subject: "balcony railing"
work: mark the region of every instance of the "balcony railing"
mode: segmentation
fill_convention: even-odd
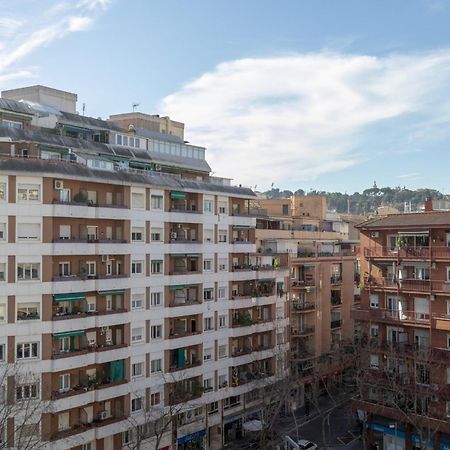
[[[305,326],[298,328],[293,327],[291,330],[291,334],[294,336],[299,336],[304,335],[313,334],[315,330],[315,326],[314,325],[310,325],[310,326],[305,325]]]
[[[330,277],[330,283],[333,284],[341,284],[343,281],[342,275],[340,274],[335,274]]]
[[[410,311],[391,310],[387,309],[373,308],[354,308],[352,311],[352,318],[359,320],[377,320],[398,321],[413,322],[426,324],[430,324],[430,315],[426,313]]]
[[[339,320],[332,320],[330,323],[331,329],[341,328],[340,327],[342,326],[342,322],[339,318]]]
[[[302,279],[292,280],[292,287],[294,288],[313,287],[315,286],[315,282],[314,279],[304,278],[306,279]]]
[[[296,311],[311,311],[315,310],[315,306],[316,307],[314,302],[308,302],[306,301],[302,302],[298,302],[298,301],[292,303],[293,309]]]
[[[390,278],[382,277],[373,277],[371,276],[366,278],[366,285],[373,287],[382,287],[386,288],[399,289],[404,291],[425,292],[429,292],[431,288],[430,280],[424,279],[420,279],[406,278],[399,280],[395,280]]]
[[[399,248],[391,248],[378,246],[376,247],[368,247],[364,248],[364,256],[367,258],[387,258],[391,259],[395,258],[404,259],[450,259],[450,247],[446,246],[416,246],[418,247],[411,246]]]

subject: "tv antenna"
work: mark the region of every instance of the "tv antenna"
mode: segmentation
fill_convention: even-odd
[[[85,115],[86,103],[83,103],[82,106],[82,113],[83,117]]]
[[[136,103],[132,103],[132,107],[134,113],[136,109],[136,108],[141,104],[134,102]]]

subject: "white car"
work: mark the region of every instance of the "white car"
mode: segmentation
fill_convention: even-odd
[[[318,448],[317,444],[314,443],[310,441],[301,439],[303,440],[298,440],[298,444],[301,450],[317,450]]]

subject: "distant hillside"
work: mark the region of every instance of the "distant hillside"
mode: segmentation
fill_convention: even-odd
[[[353,194],[345,194],[338,192],[312,191],[306,192],[300,188],[294,192],[287,190],[280,191],[277,187],[263,193],[268,198],[272,199],[279,198],[287,198],[293,194],[300,195],[323,195],[327,196],[328,200],[329,209],[335,209],[337,212],[346,213],[348,209],[348,201],[350,201],[350,213],[357,214],[364,214],[374,212],[379,206],[391,206],[396,208],[402,212],[404,207],[404,202],[411,202],[411,206],[413,211],[417,209],[424,201],[426,197],[430,197],[434,200],[444,199],[445,200],[450,200],[450,196],[443,194],[437,190],[424,188],[415,190],[406,189],[399,186],[394,188],[387,187],[379,188],[374,184],[374,187],[366,189],[361,193],[357,192]]]

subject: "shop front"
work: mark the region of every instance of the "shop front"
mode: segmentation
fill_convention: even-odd
[[[206,429],[204,429],[188,435],[186,435],[178,439],[177,440],[177,450],[205,450],[205,443]]]

